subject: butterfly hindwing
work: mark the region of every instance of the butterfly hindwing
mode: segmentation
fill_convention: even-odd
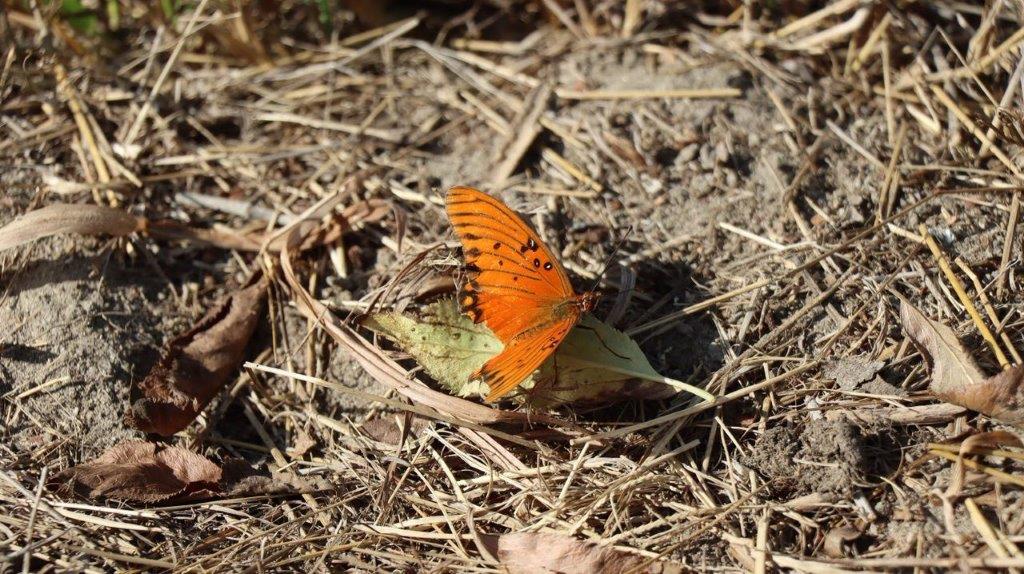
[[[579,314],[573,314],[549,324],[538,327],[521,337],[512,340],[501,352],[486,363],[474,374],[474,378],[478,377],[488,384],[489,392],[485,400],[489,402],[495,401],[511,391],[539,367],[555,350],[579,319]]]

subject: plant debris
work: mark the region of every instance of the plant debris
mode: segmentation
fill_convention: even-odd
[[[221,468],[203,456],[178,447],[160,445],[146,442],[127,442],[111,448],[95,460],[75,466],[54,476],[51,485],[63,486],[69,482],[88,488],[88,496],[94,498],[98,497],[150,503],[172,500],[178,501],[211,497],[218,490],[222,475]]]
[[[52,235],[70,233],[84,235],[107,235],[119,237],[144,229],[146,220],[128,215],[123,210],[96,205],[53,204],[28,213],[0,228],[0,252]]]
[[[511,574],[531,574],[539,572],[557,572],[567,574],[585,574],[589,573],[616,574],[638,573],[655,574],[674,574],[686,571],[682,566],[645,558],[559,534],[547,533],[513,533],[490,538],[484,541],[503,567]]]
[[[145,503],[183,502],[229,496],[249,496],[294,493],[307,485],[301,482],[261,474],[243,461],[231,460],[219,465],[201,455],[179,447],[149,442],[132,441],[119,444],[109,449],[97,458],[62,471],[52,477],[49,484],[50,488],[66,493],[74,491],[93,499],[100,498]]]
[[[125,414],[126,423],[144,432],[170,436],[186,427],[219,392],[232,376],[243,359],[245,350],[261,316],[269,283],[263,278],[249,286],[228,295],[219,301],[188,331],[176,337],[167,344],[159,361],[145,378],[133,387],[131,408]]]
[[[663,377],[654,371],[637,344],[626,335],[586,314],[578,326],[569,333],[554,355],[542,364],[537,373],[522,383],[524,401],[533,406],[550,408],[564,404],[601,404],[630,399],[661,399],[674,395],[676,390],[661,381]],[[485,397],[489,392],[485,383],[471,380],[470,375],[502,349],[502,343],[482,324],[476,324],[460,311],[454,299],[444,299],[424,308],[422,317],[410,317],[391,312],[377,313],[366,318],[363,324],[394,340],[418,361],[433,378],[459,396]]]
[[[875,376],[884,366],[884,362],[871,360],[865,357],[850,357],[835,360],[828,363],[823,367],[823,373],[826,377],[834,379],[839,387],[847,390],[851,390],[875,378]]]
[[[1012,366],[991,377],[984,376],[971,355],[949,327],[930,320],[907,301],[901,301],[900,313],[904,327],[913,341],[922,348],[929,360],[932,370],[930,389],[940,399],[990,416],[1001,421],[1017,425],[1024,425],[1024,365]]]
[[[1023,329],[1021,227],[1024,10],[1019,2],[671,2],[667,0],[451,0],[427,2],[155,2],[5,2],[0,35],[0,311],[0,571],[498,571],[535,558],[523,568],[679,569],[699,572],[1022,571],[1024,452],[1018,440]],[[592,316],[622,333],[604,341],[647,374],[693,385],[714,396],[628,394],[629,385],[672,390],[636,374],[614,375],[610,393],[591,401],[484,404],[446,389],[443,374],[414,348],[363,326],[365,317],[429,318],[429,304],[465,284],[463,260],[444,209],[444,191],[455,185],[479,187],[523,216],[577,285],[600,297]],[[137,465],[125,476],[94,470],[91,486],[63,474],[73,492],[45,489],[53,476],[146,434],[122,422],[135,399],[147,429],[175,433],[140,459],[161,472],[156,502],[108,495],[146,483]],[[220,481],[191,484],[154,458],[170,448],[202,456],[221,470]],[[251,306],[232,303],[259,273],[267,284]],[[212,309],[218,317],[190,335],[190,320]],[[914,327],[901,316],[901,296],[920,311]]]

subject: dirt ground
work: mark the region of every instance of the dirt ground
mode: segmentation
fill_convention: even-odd
[[[382,221],[347,231],[337,254],[321,248],[303,256],[303,282],[341,318],[386,293],[384,304],[416,309],[418,284],[387,288],[427,247],[445,243],[416,265],[427,279],[456,277],[460,252],[442,206],[449,185],[475,185],[500,198],[530,221],[561,259],[581,291],[613,257],[596,314],[621,329],[636,339],[656,371],[722,395],[770,382],[693,416],[655,420],[690,404],[690,396],[553,412],[575,425],[563,433],[510,423],[495,428],[536,439],[530,448],[492,438],[486,447],[456,423],[424,417],[406,449],[360,428],[389,417],[395,405],[365,397],[401,399],[301,313],[281,279],[245,358],[339,384],[365,395],[339,392],[241,368],[196,423],[167,442],[320,481],[315,492],[164,505],[128,505],[108,499],[69,500],[39,487],[46,477],[142,434],[123,423],[131,385],[146,377],[166,343],[198,319],[219,296],[236,290],[259,261],[250,253],[138,233],[125,238],[56,236],[0,253],[0,505],[0,572],[22,566],[59,570],[512,571],[504,553],[488,554],[478,537],[526,531],[559,533],[695,571],[925,571],[1017,565],[1024,528],[1020,450],[978,458],[964,476],[935,449],[990,430],[1016,431],[982,415],[948,408],[929,391],[928,365],[900,327],[899,295],[958,333],[989,373],[999,369],[968,313],[918,233],[924,225],[976,297],[964,266],[976,275],[1010,347],[1022,344],[1020,233],[1013,233],[1020,179],[1020,94],[1002,103],[1007,125],[979,141],[1006,90],[1020,91],[1020,5],[855,4],[806,21],[827,3],[788,1],[757,9],[719,3],[625,2],[642,8],[634,25],[618,3],[583,2],[432,2],[410,27],[404,3],[370,11],[359,1],[339,7],[328,32],[311,4],[209,4],[165,22],[142,4],[126,4],[119,30],[84,36],[55,13],[39,17],[12,2],[0,26],[10,32],[0,84],[0,225],[53,202],[118,204],[132,214],[205,228],[274,229],[281,220],[189,203],[182,192],[244,201],[279,216],[296,216],[318,200],[341,190],[344,206],[363,199],[386,199],[390,212]],[[535,131],[505,182],[493,181],[519,135]],[[409,369],[416,365],[388,344],[376,341]],[[353,192],[345,184],[357,172],[367,174]],[[271,450],[290,451],[282,466]],[[707,98],[700,90],[736,90]],[[529,115],[540,93],[542,114]]]

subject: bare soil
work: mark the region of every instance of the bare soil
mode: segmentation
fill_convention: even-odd
[[[143,527],[80,520],[64,539],[59,512],[40,512],[32,532],[25,521],[42,476],[94,457],[122,440],[146,437],[122,424],[131,384],[145,376],[165,342],[189,327],[217,297],[236,288],[256,262],[252,254],[140,235],[125,239],[56,237],[0,254],[0,473],[0,515],[0,571],[21,561],[20,548],[55,534],[30,555],[32,568],[213,570],[495,571],[472,536],[547,529],[705,571],[899,569],[911,558],[933,571],[1008,554],[1024,530],[1019,457],[977,457],[991,471],[967,471],[961,491],[946,493],[956,474],[930,443],[958,444],[969,435],[1003,427],[975,413],[938,420],[854,415],[932,405],[926,365],[899,327],[898,293],[960,333],[987,367],[994,364],[967,313],[918,236],[920,224],[978,277],[1013,346],[1022,344],[1019,229],[1002,256],[1017,177],[990,155],[951,110],[916,100],[938,85],[974,114],[993,111],[981,87],[1001,98],[1018,57],[1002,57],[970,77],[936,81],[915,65],[955,68],[981,24],[980,15],[965,8],[875,6],[854,35],[800,50],[771,35],[821,3],[784,3],[737,20],[733,8],[698,2],[685,18],[668,2],[648,2],[636,31],[621,37],[622,9],[588,1],[600,33],[582,38],[537,2],[437,8],[415,30],[358,53],[375,40],[337,41],[379,25],[353,1],[336,16],[334,37],[317,28],[313,4],[279,6],[281,21],[244,42],[229,22],[268,22],[255,6],[207,15],[151,101],[146,99],[191,16],[157,29],[137,5],[122,32],[84,41],[97,52],[75,55],[55,28],[40,45],[27,15],[13,22],[15,65],[0,80],[0,119],[6,122],[0,224],[41,205],[116,200],[131,212],[207,227],[266,229],[278,223],[182,202],[180,191],[243,200],[283,215],[297,215],[362,169],[372,173],[346,203],[374,197],[391,201],[393,213],[384,222],[344,234],[344,276],[326,248],[305,256],[314,294],[341,316],[365,309],[424,248],[446,242],[420,264],[428,278],[457,276],[458,252],[442,206],[449,185],[479,185],[525,216],[564,261],[579,291],[592,284],[609,255],[615,263],[602,281],[598,318],[607,317],[632,276],[636,285],[615,325],[633,335],[659,372],[723,395],[783,375],[778,382],[712,410],[585,445],[572,441],[670,414],[691,400],[632,401],[586,411],[565,408],[555,413],[577,425],[566,431],[500,427],[538,440],[534,448],[476,443],[458,424],[419,421],[408,450],[395,445],[387,404],[243,369],[200,421],[173,439],[216,459],[235,457],[279,471],[271,450],[302,446],[284,470],[328,484],[308,497],[281,496],[119,512],[117,501],[89,500],[91,515]],[[396,398],[296,309],[280,281],[248,358],[384,398]],[[550,96],[541,129],[508,181],[495,186],[492,176],[518,133],[524,104],[543,84],[566,91],[738,88],[739,97],[576,99]],[[64,64],[110,155],[144,183],[138,187],[116,171],[102,187],[53,69]],[[918,87],[886,88],[881,52],[874,48],[856,73],[846,63],[886,15],[891,19],[891,83],[914,77]],[[544,35],[534,46],[506,54],[453,47],[451,39],[521,41],[530,30]],[[1001,9],[988,52],[1018,29],[1018,10]],[[152,106],[131,153],[116,152],[145,101]],[[970,498],[1006,543],[997,553],[964,502]],[[853,16],[845,12],[809,25],[805,38]],[[1017,167],[1021,141],[992,135]],[[882,188],[894,170],[900,178],[889,209]],[[242,405],[252,405],[271,441],[253,427]],[[383,303],[415,308],[418,300],[394,296]],[[687,308],[725,293],[720,303],[691,312]],[[893,161],[897,125],[909,131]],[[74,503],[43,491],[50,508]],[[936,117],[937,133],[909,109]],[[482,69],[466,53],[502,68]],[[40,140],[13,138],[39,128]],[[920,203],[931,192],[964,188]]]

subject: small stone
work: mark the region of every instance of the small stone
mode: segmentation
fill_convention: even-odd
[[[724,169],[725,182],[726,186],[730,188],[736,188],[738,184],[738,177],[737,173],[733,170],[729,169]]]
[[[715,153],[715,159],[717,163],[722,164],[728,162],[730,155],[728,147],[722,140],[716,144],[714,151]]]
[[[709,145],[705,145],[700,148],[699,159],[701,168],[707,171],[712,170],[715,166],[715,151],[713,147]]]
[[[696,158],[700,150],[700,145],[696,143],[691,143],[682,148],[679,152],[675,160],[676,168],[682,163],[689,163]]]

